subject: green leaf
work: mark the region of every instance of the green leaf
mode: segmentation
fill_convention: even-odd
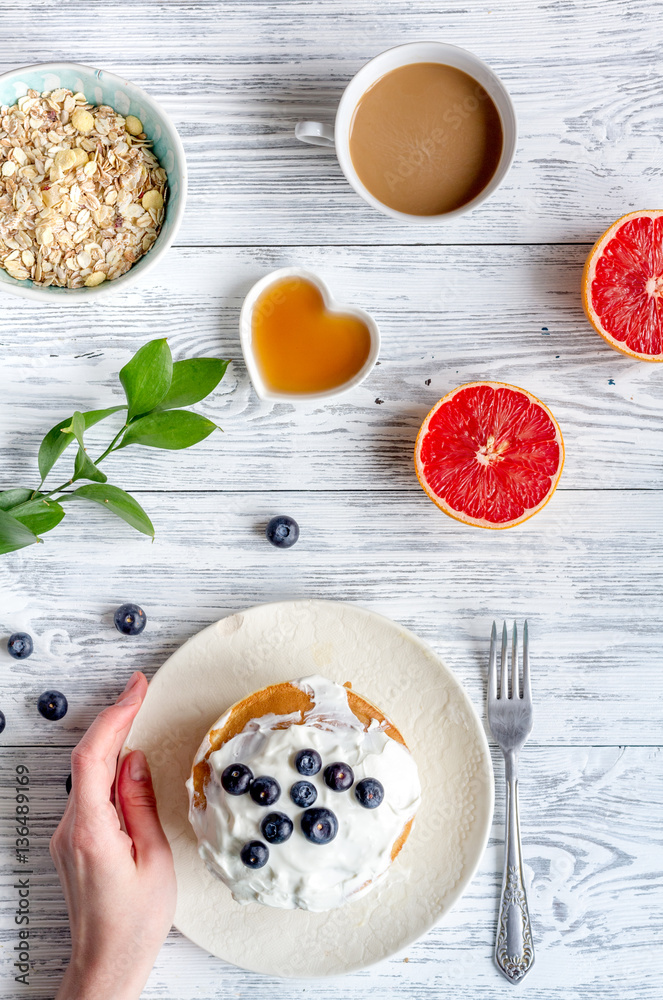
[[[169,390],[156,409],[160,411],[168,409],[184,407],[194,404],[202,400],[214,390],[223,377],[230,362],[214,358],[197,358],[174,362],[172,370],[172,382]]]
[[[11,552],[41,541],[41,539],[29,528],[4,510],[0,510],[0,554]]]
[[[107,482],[107,477],[93,462],[87,454],[84,444],[85,421],[82,412],[76,411],[73,415],[71,424],[62,429],[62,433],[73,433],[79,444],[78,452],[76,456],[72,483],[82,478],[102,483]]]
[[[79,446],[75,462],[73,481],[76,481],[82,478],[105,484],[107,477],[92,461],[88,456],[84,448]]]
[[[122,404],[99,410],[83,411],[83,415],[85,422],[85,430],[111,415],[121,410],[126,409],[126,404]]]
[[[137,420],[129,426],[120,444],[120,448],[135,444],[170,450],[179,450],[192,446],[210,435],[218,427],[213,422],[198,414],[187,410],[168,410],[147,415]]]
[[[71,493],[59,498],[60,503],[77,499],[87,500],[103,506],[141,532],[154,538],[154,528],[148,516],[142,508],[134,498],[122,490],[109,484],[102,485],[90,484],[80,487]]]
[[[53,529],[65,516],[65,512],[58,502],[48,499],[36,499],[21,508],[20,512],[13,516],[36,534],[44,533]]]
[[[48,432],[42,441],[39,449],[38,458],[39,471],[43,482],[57,460],[67,447],[74,439],[74,434],[63,434],[61,429],[71,422],[71,417],[56,425]]]
[[[43,482],[59,457],[75,439],[73,433],[63,433],[63,428],[72,425],[73,416],[60,422],[47,433],[40,446],[38,458],[39,471]],[[82,414],[85,422],[85,429],[87,429],[105,418],[122,409],[126,408],[124,404],[104,409],[88,411]]]
[[[44,497],[42,493],[32,490],[21,488],[0,492],[0,510],[12,511],[12,517],[21,522],[36,534],[47,532],[57,525],[64,516],[64,511],[57,502]],[[13,512],[17,507],[21,507],[17,513]]]
[[[85,421],[83,415],[80,411],[75,411],[72,417],[69,425],[67,425],[61,429],[61,433],[66,434],[73,434],[81,447],[84,447],[84,443]]]
[[[165,338],[149,342],[143,346],[119,373],[120,380],[124,388],[128,403],[128,419],[145,414],[154,409],[165,397],[171,385],[173,371],[172,354]]]
[[[23,488],[18,488],[0,492],[0,510],[8,510],[26,502],[35,494],[37,497],[36,491]]]

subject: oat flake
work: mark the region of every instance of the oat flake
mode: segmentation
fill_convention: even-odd
[[[41,95],[32,89],[13,106],[0,105],[0,266],[17,280],[32,279],[35,284],[71,287],[92,286],[121,276],[154,245],[163,222],[167,175],[159,164],[144,133],[135,134],[137,119],[125,119],[107,105],[91,106],[82,94],[61,89]]]

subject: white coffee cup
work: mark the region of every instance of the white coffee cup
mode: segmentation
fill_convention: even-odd
[[[349,183],[364,200],[382,213],[404,222],[420,224],[438,223],[456,218],[472,210],[488,198],[500,185],[508,172],[514,157],[517,138],[517,126],[514,106],[506,89],[495,73],[480,59],[468,51],[450,44],[435,42],[414,42],[400,45],[384,51],[363,66],[346,87],[337,110],[334,127],[327,124],[303,120],[296,125],[295,134],[298,139],[309,144],[334,147],[341,167]],[[362,183],[353,165],[350,153],[350,130],[354,112],[362,96],[375,82],[387,73],[403,66],[424,62],[448,65],[463,71],[476,80],[493,101],[499,113],[503,134],[503,148],[497,168],[488,184],[471,200],[457,209],[437,215],[412,215],[392,208],[377,199]]]

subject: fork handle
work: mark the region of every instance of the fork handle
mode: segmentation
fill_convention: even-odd
[[[529,913],[523,875],[522,852],[520,836],[518,795],[517,758],[515,754],[505,754],[506,786],[507,797],[504,869],[495,950],[495,961],[503,975],[513,984],[520,982],[530,970],[534,962],[534,954]]]

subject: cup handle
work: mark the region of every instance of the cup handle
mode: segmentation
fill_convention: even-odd
[[[330,147],[335,147],[334,130],[332,126],[314,121],[299,121],[295,128],[295,137],[301,141],[312,145]]]

